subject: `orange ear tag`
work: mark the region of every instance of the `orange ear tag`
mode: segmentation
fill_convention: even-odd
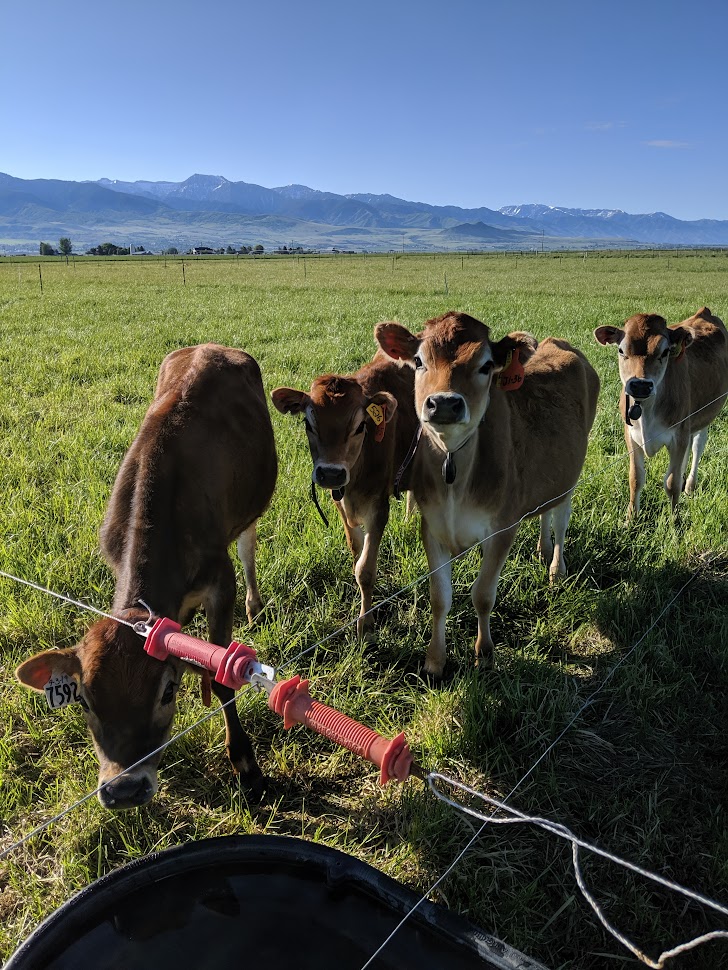
[[[503,391],[512,391],[520,389],[524,380],[524,368],[519,359],[519,349],[517,348],[508,352],[505,367],[496,375],[495,382],[495,387]]]
[[[372,419],[377,427],[375,434],[375,442],[382,442],[386,428],[386,405],[378,405],[372,402],[366,407],[366,412]]]
[[[670,357],[676,361],[674,362],[679,362],[683,357],[685,353],[686,346],[685,341],[681,341],[679,344],[675,344],[671,345],[670,352]]]

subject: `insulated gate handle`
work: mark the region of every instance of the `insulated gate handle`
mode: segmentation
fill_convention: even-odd
[[[257,657],[256,651],[252,647],[232,641],[227,648],[204,641],[180,632],[182,626],[165,617],[157,619],[147,636],[144,648],[147,653],[156,659],[164,660],[171,655],[209,671],[213,674],[216,681],[235,690],[249,682]]]
[[[301,723],[380,767],[380,784],[384,785],[392,779],[403,782],[413,770],[413,758],[403,733],[390,740],[339,712],[312,699],[308,691],[308,682],[297,675],[287,680],[276,683],[268,698],[269,707],[284,718],[284,727],[288,728],[297,723]]]

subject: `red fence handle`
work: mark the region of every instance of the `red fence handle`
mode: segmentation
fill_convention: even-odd
[[[288,680],[277,682],[268,699],[269,707],[284,718],[284,727],[288,728],[297,723],[301,723],[380,767],[380,784],[384,785],[392,779],[404,781],[412,770],[413,758],[403,733],[390,740],[343,714],[312,699],[308,691],[308,682],[297,675]]]
[[[148,654],[156,659],[164,660],[171,655],[211,672],[217,682],[236,690],[249,681],[257,654],[252,647],[232,641],[227,648],[182,633],[180,625],[170,619],[162,617],[157,620],[147,636],[144,649]]]

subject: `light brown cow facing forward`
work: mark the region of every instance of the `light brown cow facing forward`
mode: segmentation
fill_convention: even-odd
[[[237,582],[227,548],[236,537],[248,587],[246,603],[249,620],[262,608],[255,572],[256,522],[271,499],[278,470],[272,428],[257,362],[243,351],[208,344],[171,352],[162,363],[154,399],[117,475],[101,532],[101,548],[114,571],[117,580],[112,612],[130,622],[148,617],[138,604],[143,599],[158,616],[166,616],[184,625],[200,605],[206,612],[211,642],[226,646],[231,638]],[[76,647],[39,653],[18,667],[17,676],[23,684],[40,691],[52,677],[65,674],[75,680],[100,763],[99,784],[105,784],[155,749],[170,737],[178,685],[187,665],[172,657],[162,663],[144,653],[142,637],[129,627],[109,618],[95,623]],[[98,798],[107,807],[117,809],[146,804],[157,790],[157,768],[162,754],[158,753],[103,787]],[[227,750],[233,766],[257,795],[264,783],[248,738],[239,721],[234,702],[224,708]],[[222,703],[232,700],[234,691],[213,681],[212,688]]]
[[[399,367],[379,352],[373,360],[353,375],[325,375],[314,380],[308,393],[290,388],[277,388],[272,393],[273,404],[283,414],[303,414],[313,465],[312,480],[314,484],[331,490],[344,527],[347,543],[355,561],[355,574],[361,593],[361,608],[356,630],[361,638],[372,634],[374,621],[370,612],[376,573],[378,551],[389,514],[389,500],[395,489],[395,479],[417,430],[417,421],[414,410],[413,378],[411,370]],[[398,484],[401,490],[407,490],[409,470],[405,469]]]
[[[728,334],[722,321],[704,306],[695,315],[679,324],[668,326],[660,315],[640,313],[629,318],[622,327],[602,326],[594,331],[595,338],[602,345],[617,344],[621,382],[620,411],[625,422],[624,433],[630,460],[630,497],[627,517],[628,521],[639,511],[640,495],[645,479],[645,455],[652,457],[665,446],[669,450],[669,465],[664,484],[674,512],[681,496],[689,451],[692,450],[692,464],[684,490],[689,494],[695,490],[699,462],[705,447],[709,426],[724,405],[728,391]]]
[[[380,323],[376,329],[377,342],[387,354],[415,368],[415,407],[424,432],[412,468],[411,487],[422,515],[422,535],[431,574],[432,637],[424,670],[441,677],[446,661],[445,622],[452,603],[451,558],[480,542],[484,560],[471,592],[478,617],[476,660],[491,666],[494,652],[489,623],[499,576],[521,518],[541,514],[539,550],[549,564],[552,578],[565,572],[563,546],[571,510],[571,497],[585,458],[588,434],[594,420],[600,379],[584,356],[562,339],[548,338],[539,344],[529,333],[513,333],[493,343],[487,326],[466,314],[451,312],[427,322],[422,334],[415,336],[398,323]]]

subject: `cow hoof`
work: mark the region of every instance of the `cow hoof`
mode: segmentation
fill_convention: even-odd
[[[691,495],[695,492],[696,486],[696,481],[692,479],[688,478],[685,485],[685,492],[687,495]]]
[[[238,781],[241,792],[249,803],[254,804],[260,803],[263,799],[268,788],[268,780],[259,770],[257,773],[249,772],[245,775],[241,774],[238,775]]]
[[[375,626],[370,617],[364,621],[360,618],[357,622],[357,633],[358,639],[365,643],[376,643],[378,637]]]
[[[436,664],[426,659],[423,670],[425,677],[429,680],[436,683],[440,683],[443,678],[444,668],[445,664]]]
[[[246,613],[249,625],[254,624],[256,617],[263,611],[264,605],[261,599],[257,598],[258,599],[246,599]]]

